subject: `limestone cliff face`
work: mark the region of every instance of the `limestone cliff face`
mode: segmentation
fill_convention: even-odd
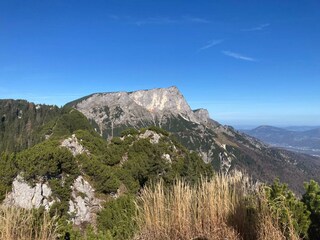
[[[149,111],[151,113],[155,114],[159,114],[167,112],[173,114],[180,114],[190,120],[195,120],[190,107],[187,103],[183,96],[180,92],[176,87],[171,87],[169,88],[162,88],[157,89],[136,91],[128,94],[129,96],[135,103]]]
[[[156,125],[160,126],[168,121],[168,118],[179,116],[187,121],[199,123],[203,118],[198,118],[198,114],[193,112],[183,96],[176,87],[170,87],[168,88],[162,88],[147,90],[143,90],[132,92],[99,93],[90,96],[71,105],[84,114],[89,119],[94,121],[97,125],[97,131],[104,132],[108,130],[116,128],[120,126],[129,126],[144,127],[152,125]],[[113,135],[113,131],[109,131],[108,136]]]

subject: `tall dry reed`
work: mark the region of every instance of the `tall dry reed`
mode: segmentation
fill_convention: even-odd
[[[0,206],[0,240],[55,240],[58,236],[57,232],[58,228],[57,219],[55,218],[51,218],[47,212],[44,212],[40,218],[36,216],[32,210],[27,210],[19,208],[3,206]]]
[[[196,239],[219,240],[238,240],[242,239],[255,240],[281,240],[285,239],[284,235],[281,231],[279,225],[272,216],[271,212],[267,210],[265,198],[257,186],[254,185],[247,176],[237,172],[230,175],[216,175],[211,180],[202,179],[198,185],[192,186],[184,181],[180,180],[176,181],[172,188],[167,189],[161,181],[151,187],[148,187],[143,190],[137,202],[137,219],[139,227],[139,233],[136,239],[150,239],[154,240],[167,239],[173,240]],[[292,236],[292,240],[299,239]]]

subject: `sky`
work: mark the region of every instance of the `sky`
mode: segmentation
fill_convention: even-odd
[[[221,123],[236,126],[274,125],[279,126],[304,125],[320,125],[320,2],[316,0],[301,1],[295,0],[268,1],[192,0],[130,0],[0,0],[0,98],[24,99],[38,103],[54,104],[61,106],[70,101],[97,92],[127,91],[174,86],[178,87],[192,108],[208,108],[211,117]]]

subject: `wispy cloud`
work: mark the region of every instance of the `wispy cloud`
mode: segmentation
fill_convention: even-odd
[[[176,19],[172,19],[167,17],[157,17],[155,18],[149,18],[138,20],[136,20],[132,23],[138,26],[147,25],[161,25],[176,24],[180,22]]]
[[[270,24],[268,23],[264,23],[266,24],[261,24],[258,26],[246,29],[242,29],[241,31],[260,31],[270,26]]]
[[[251,57],[246,56],[235,52],[229,51],[222,51],[223,54],[230,57],[241,60],[248,61],[253,61],[251,62],[257,61],[257,60]]]
[[[134,24],[138,26],[147,25],[161,25],[180,24],[192,23],[203,24],[210,23],[210,21],[206,19],[195,17],[183,17],[179,18],[161,17],[156,17],[152,18],[148,18],[140,20],[134,21]]]
[[[202,18],[190,16],[184,16],[176,18],[166,17],[152,17],[140,19],[135,18],[131,16],[123,16],[112,14],[110,14],[109,17],[111,20],[118,21],[123,21],[129,24],[133,24],[138,26],[149,25],[160,25],[181,24],[191,23],[198,24],[206,24],[212,22],[208,20],[203,18]]]
[[[211,23],[211,21],[203,18],[193,17],[184,17],[184,20],[188,22],[199,23]]]
[[[113,20],[119,20],[120,18],[120,16],[113,14],[109,14],[108,17]]]
[[[207,44],[198,49],[197,53],[198,52],[199,52],[210,48],[219,44],[223,42],[223,40],[221,39],[216,39],[212,40],[208,42],[207,43]]]

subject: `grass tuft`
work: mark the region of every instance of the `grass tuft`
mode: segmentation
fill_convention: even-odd
[[[0,239],[3,240],[52,240],[57,239],[58,235],[58,225],[55,217],[51,218],[47,212],[42,213],[40,219],[38,214],[36,214],[34,210],[28,210],[14,207],[0,206]]]
[[[210,179],[203,179],[196,185],[191,185],[182,180],[177,180],[173,186],[169,189],[165,187],[162,181],[150,187],[145,187],[141,193],[137,201],[137,219],[139,230],[136,239],[143,240],[177,239],[181,240],[188,239],[223,240],[282,240],[286,239],[284,234],[281,229],[277,219],[267,206],[267,202],[263,189],[257,186],[245,175],[237,172],[230,175],[216,175]],[[298,239],[293,230],[289,238],[292,240]]]

